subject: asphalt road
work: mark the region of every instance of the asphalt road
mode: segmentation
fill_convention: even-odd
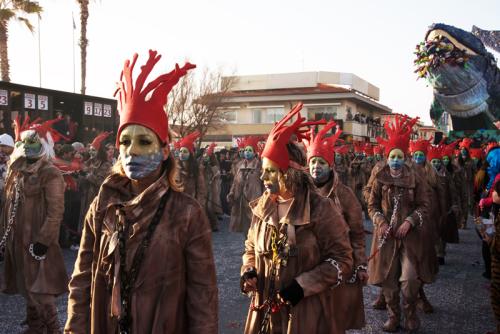
[[[446,265],[441,267],[438,279],[435,283],[425,288],[429,299],[435,308],[435,313],[430,315],[420,314],[422,322],[422,328],[421,333],[446,333],[483,334],[495,328],[489,300],[489,282],[481,276],[484,270],[481,255],[481,245],[473,229],[460,230],[461,243],[456,245],[449,245]],[[227,232],[227,218],[221,225],[221,232],[214,233],[213,240],[219,286],[219,325],[221,334],[242,333],[249,302],[248,298],[239,293],[239,270],[244,242],[244,235]],[[19,324],[24,320],[25,314],[24,300],[19,296],[0,295],[0,333],[18,333],[24,329]],[[364,289],[365,297],[365,309],[367,320],[367,325],[363,331],[352,331],[348,333],[382,333],[381,327],[386,317],[385,311],[376,311],[371,309],[370,305],[378,293],[378,288],[369,286]],[[66,318],[66,295],[58,297],[58,308],[62,325]],[[64,250],[65,261],[70,274],[76,255],[76,251]],[[371,242],[371,235],[367,235],[367,243]],[[0,269],[3,275],[3,269],[0,264]],[[366,222],[367,230],[370,222]]]

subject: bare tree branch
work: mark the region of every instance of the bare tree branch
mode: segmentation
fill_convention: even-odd
[[[214,70],[204,69],[198,81],[192,72],[183,77],[170,93],[166,109],[168,114],[170,126],[182,137],[194,131],[199,131],[200,135],[198,146],[209,130],[218,128],[225,120],[225,110],[222,108],[224,99],[229,91],[234,87],[235,81],[235,76],[222,76],[222,69]]]

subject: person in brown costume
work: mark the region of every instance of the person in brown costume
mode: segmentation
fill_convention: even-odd
[[[319,131],[316,137],[312,131],[309,139],[305,141],[307,149],[307,157],[310,174],[319,193],[323,196],[331,199],[335,206],[342,214],[349,228],[349,236],[353,254],[354,273],[343,283],[332,291],[332,305],[334,317],[335,328],[352,329],[362,329],[365,325],[365,317],[363,299],[363,287],[367,282],[368,278],[367,269],[367,261],[365,249],[365,237],[361,206],[350,188],[341,183],[338,176],[333,167],[334,161],[334,155],[333,148],[338,137],[342,131],[338,129],[334,135],[326,137],[327,133],[337,124],[332,121]]]
[[[459,145],[460,153],[457,157],[456,162],[460,167],[462,171],[461,188],[460,187],[461,203],[461,217],[460,228],[466,228],[467,224],[468,217],[472,209],[473,199],[473,184],[475,172],[475,167],[473,162],[470,156],[470,147],[473,141],[472,139],[468,138],[464,138]]]
[[[231,213],[229,229],[232,232],[240,232],[246,235],[250,226],[252,214],[249,203],[262,195],[263,189],[262,182],[259,177],[261,169],[261,163],[257,155],[259,147],[258,144],[261,138],[254,136],[248,136],[243,139],[242,144],[244,148],[243,160],[238,164],[235,176],[229,193],[226,198],[231,208]]]
[[[120,113],[120,124],[117,134],[117,144],[120,154],[111,174],[104,182],[86,217],[81,243],[73,274],[69,285],[68,312],[65,333],[168,333],[173,334],[218,333],[217,311],[218,303],[215,269],[211,240],[211,230],[202,206],[190,196],[181,191],[182,186],[176,183],[177,169],[169,151],[168,118],[163,108],[170,90],[186,72],[195,66],[188,63],[144,85],[146,78],[160,58],[155,51],[150,51],[148,59],[134,85],[132,75],[137,56],[125,63],[118,91],[118,109]]]
[[[21,294],[26,302],[26,321],[28,328],[23,332],[28,334],[60,333],[60,329],[55,302],[57,296],[66,292],[68,279],[61,250],[58,243],[60,226],[64,210],[64,182],[60,171],[52,164],[51,159],[54,155],[52,129],[49,128],[51,120],[41,124],[30,124],[27,117],[21,126],[16,118],[16,147],[6,180],[5,193],[6,198],[2,212],[0,226],[0,249],[5,248],[4,280],[1,291],[7,294]]]
[[[90,158],[86,161],[85,161],[83,170],[86,174],[79,178],[81,195],[80,218],[80,223],[78,232],[81,232],[86,214],[91,203],[96,196],[102,183],[111,171],[112,163],[108,160],[108,156],[106,148],[103,144],[103,141],[112,133],[108,132],[104,132],[97,136],[91,143],[89,151]]]
[[[219,164],[215,155],[214,151],[216,144],[212,143],[205,151],[202,158],[203,169],[204,171],[204,177],[207,187],[207,194],[205,204],[205,209],[213,232],[218,231],[218,216],[222,214],[222,208],[220,200],[221,184]]]
[[[363,188],[367,182],[365,170],[366,162],[363,149],[364,149],[364,143],[360,142],[353,142],[354,152],[354,159],[350,162],[349,167],[349,186],[356,196],[364,211],[365,211],[366,207],[366,203],[363,197]]]
[[[299,140],[303,139],[302,127],[309,124],[300,115],[301,103],[290,111],[271,131],[262,154],[263,158],[262,177],[266,190],[262,196],[250,203],[253,213],[252,224],[245,242],[245,250],[241,272],[241,283],[242,291],[252,296],[244,333],[249,334],[263,333],[268,334],[300,334],[304,333],[327,334],[343,333],[343,329],[333,328],[331,302],[331,288],[341,283],[343,277],[350,277],[352,270],[352,250],[350,245],[347,226],[340,211],[335,207],[332,201],[316,193],[310,179],[304,171],[305,159],[300,149],[294,144],[289,142],[292,133],[296,133]],[[292,124],[286,124],[294,115],[298,117]]]
[[[363,189],[363,197],[366,203],[368,202],[376,175],[387,163],[387,161],[383,156],[383,145],[379,145],[374,147],[374,157],[376,162],[374,166],[371,171],[370,177],[367,182]],[[378,296],[372,304],[372,308],[378,310],[386,310],[386,304],[384,296],[381,289],[380,290]]]
[[[339,180],[343,185],[348,186],[349,172],[348,168],[347,155],[349,152],[349,145],[342,145],[334,147],[335,157],[335,171],[338,176]]]
[[[205,206],[207,195],[207,190],[206,181],[204,175],[204,168],[203,164],[198,162],[195,156],[195,151],[194,142],[199,136],[199,132],[195,131],[181,139],[176,145],[179,147],[179,153],[178,155],[180,170],[178,174],[178,178],[177,183],[183,185],[183,191],[197,200],[200,205]]]
[[[418,173],[404,164],[404,152],[408,151],[409,138],[417,119],[411,120],[406,116],[396,115],[394,125],[386,122],[384,126],[389,140],[383,140],[388,159],[387,164],[376,175],[368,204],[368,210],[375,227],[373,235],[371,258],[368,270],[370,284],[381,286],[386,301],[389,316],[383,327],[383,331],[394,332],[399,330],[401,313],[400,308],[400,291],[403,295],[404,327],[410,334],[418,331],[420,324],[417,315],[416,306],[419,290],[422,282],[426,283],[432,281],[432,275],[425,266],[426,262],[426,250],[423,246],[424,237],[422,227],[429,203],[427,186]]]
[[[237,143],[237,154],[234,154],[234,157],[232,161],[231,172],[232,177],[234,178],[235,177],[237,173],[239,168],[239,164],[245,160],[244,156],[245,148],[245,139],[243,136],[242,138],[238,138],[236,139]]]
[[[435,168],[441,188],[440,200],[441,210],[441,214],[438,227],[438,239],[436,245],[436,249],[439,265],[445,265],[446,247],[447,242],[455,244],[459,242],[458,229],[458,220],[461,216],[460,201],[460,197],[453,179],[452,171],[450,172],[452,166],[444,164],[444,157],[453,156],[452,147],[445,145],[441,145],[434,156],[429,157],[431,163]]]

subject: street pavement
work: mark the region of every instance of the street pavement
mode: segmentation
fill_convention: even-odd
[[[445,266],[441,266],[438,279],[434,284],[425,287],[429,299],[435,309],[435,313],[429,315],[419,314],[423,324],[420,333],[446,333],[483,334],[494,329],[494,325],[489,296],[489,282],[481,276],[484,271],[481,254],[481,244],[474,229],[460,230],[460,244],[448,246],[448,253]],[[244,244],[244,236],[227,231],[228,221],[227,216],[221,224],[221,231],[214,233],[213,242],[218,277],[219,295],[219,333],[223,334],[242,333],[250,300],[239,292],[239,270]],[[18,333],[24,329],[19,325],[25,318],[24,300],[19,296],[0,295],[0,333]],[[382,333],[381,328],[386,318],[386,312],[371,309],[370,305],[378,293],[378,288],[369,286],[364,288],[367,326],[361,331],[349,331],[350,334],[367,333]],[[71,273],[77,251],[63,250],[68,273]],[[66,295],[58,297],[58,309],[62,326],[66,318]],[[367,234],[368,247],[372,236]],[[368,220],[365,228],[370,229]],[[3,268],[0,264],[0,270],[3,276]]]

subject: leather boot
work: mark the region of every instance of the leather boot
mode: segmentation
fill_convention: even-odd
[[[423,287],[421,287],[419,291],[419,296],[418,305],[419,307],[424,313],[429,314],[434,312],[433,306],[430,303],[425,294]]]
[[[414,303],[406,303],[403,305],[404,319],[405,317],[404,323],[404,327],[408,334],[409,333],[417,333],[420,327],[420,323],[416,310],[416,304]]]
[[[59,324],[57,310],[56,306],[52,304],[48,304],[50,305],[44,305],[44,309],[43,320],[46,330],[46,334],[61,334],[62,332]]]
[[[27,306],[27,311],[26,322],[28,326],[28,328],[23,332],[21,333],[26,334],[44,334],[45,332],[45,327],[41,316],[39,311],[36,307],[32,306]]]
[[[390,305],[386,304],[388,312],[388,320],[384,323],[383,327],[383,331],[388,332],[398,332],[400,325],[400,321],[401,313],[399,303],[399,301],[395,302]]]
[[[386,308],[386,303],[385,298],[381,290],[379,295],[376,300],[372,303],[372,308],[378,310],[385,310]]]

